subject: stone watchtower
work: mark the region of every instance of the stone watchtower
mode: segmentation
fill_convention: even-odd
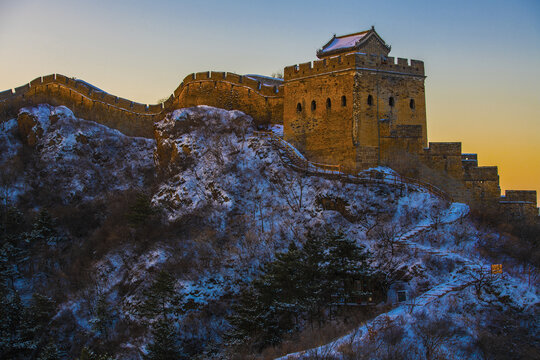
[[[421,61],[398,58],[396,63],[394,57],[387,57],[392,48],[372,29],[343,36],[335,36],[316,52],[320,60],[286,67],[284,71],[284,138],[302,151],[309,159],[319,162],[341,164],[346,171],[354,172],[378,165],[400,152],[420,153],[427,143],[424,79],[424,65]]]

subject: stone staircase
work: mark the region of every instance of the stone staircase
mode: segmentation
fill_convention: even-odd
[[[345,173],[340,165],[334,165],[317,163],[307,160],[298,150],[271,131],[254,131],[253,135],[256,137],[266,139],[274,148],[278,150],[283,163],[297,171],[303,172],[309,175],[323,176],[328,178],[337,179],[343,182],[361,184],[385,185],[400,188],[414,187],[420,190],[426,190],[432,194],[451,202],[453,201],[452,197],[448,194],[440,189],[428,183],[423,182],[419,180],[398,175],[377,173],[361,174],[363,175]]]
[[[484,268],[480,265],[465,257],[455,252],[423,245],[413,242],[412,238],[435,227],[434,224],[417,226],[405,233],[399,236],[398,241],[398,245],[418,252],[442,258],[450,257],[454,260],[464,265],[456,271],[450,281],[439,284],[416,297],[406,302],[405,305],[410,306],[424,306],[435,300],[440,298],[453,291],[458,291],[468,286],[476,280],[470,273],[489,272],[489,269]],[[469,215],[469,211],[463,213],[458,217],[450,221],[439,223],[438,226],[457,222]]]
[[[293,147],[290,144],[271,132],[256,132],[255,135],[268,139],[273,146],[281,151],[282,159],[286,165],[291,167],[297,170],[316,175],[333,175],[341,180],[357,183],[371,183],[393,185],[400,185],[405,184],[421,186],[433,194],[447,200],[451,200],[450,196],[438,189],[428,184],[421,183],[413,179],[395,176],[387,176],[383,179],[357,176],[342,173],[339,165],[326,165],[311,162],[307,160]],[[412,306],[423,306],[453,291],[458,291],[469,285],[474,279],[466,275],[470,271],[478,271],[478,266],[474,264],[468,259],[462,258],[464,265],[462,269],[464,274],[455,278],[448,282],[440,284],[425,292],[405,304]],[[413,250],[438,257],[456,256],[456,254],[445,251],[435,248],[422,246],[411,241],[415,237],[434,228],[435,224],[429,224],[425,225],[419,225],[400,235],[397,240],[397,245],[401,247],[406,247]],[[461,220],[469,214],[468,211],[453,220],[439,223],[437,226],[453,223]]]
[[[414,298],[400,304],[388,312],[379,315],[361,326],[351,333],[320,347],[286,355],[276,360],[297,359],[309,356],[324,354],[328,355],[338,348],[340,344],[352,342],[357,335],[365,332],[374,323],[379,319],[386,317],[393,318],[404,312],[413,312],[415,307],[425,306],[434,301],[443,297],[449,293],[462,290],[472,284],[476,279],[470,275],[472,272],[487,271],[482,266],[456,253],[422,245],[412,242],[412,238],[420,234],[433,228],[436,224],[418,225],[400,236],[399,234],[398,240],[400,245],[409,247],[427,254],[443,257],[450,256],[458,260],[463,264],[462,268],[455,272],[451,280],[437,285]],[[440,223],[437,225],[450,224],[459,221],[468,216],[469,211],[461,213],[459,217],[450,221]]]

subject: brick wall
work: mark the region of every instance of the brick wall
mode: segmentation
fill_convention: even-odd
[[[284,69],[285,80],[284,89],[284,129],[285,139],[296,145],[310,160],[342,165],[346,171],[356,172],[377,165],[379,161],[379,146],[381,146],[381,158],[388,158],[391,152],[400,151],[418,152],[427,142],[423,62],[413,60],[398,59],[397,64],[393,58],[384,59],[379,56],[352,53],[297,65],[289,66]],[[386,119],[389,132],[394,131],[392,136],[388,135],[381,143],[379,139],[379,119]],[[400,137],[400,126],[415,126],[415,135],[411,137]],[[326,107],[326,102],[329,98],[332,105],[331,112]],[[316,111],[311,110],[311,102],[316,101]],[[346,106],[341,106],[344,96]]]
[[[16,88],[14,92],[10,90],[0,93],[0,113],[4,119],[15,117],[20,108],[27,106],[33,106],[43,103],[47,103],[55,106],[64,105],[73,110],[76,116],[97,122],[120,131],[130,136],[153,137],[153,123],[162,118],[163,105],[149,105],[137,103],[99,91],[83,83],[59,74],[53,74],[38,78],[23,86]]]
[[[283,86],[267,85],[260,81],[233,73],[217,72],[203,72],[188,75],[174,92],[171,103],[166,103],[166,107],[171,109],[202,105],[212,106],[230,110],[239,110],[253,117],[257,124],[281,124],[283,117]]]

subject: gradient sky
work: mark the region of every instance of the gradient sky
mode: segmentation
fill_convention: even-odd
[[[392,45],[392,56],[424,60],[426,70],[426,93],[429,141],[462,141],[464,152],[478,152],[480,165],[498,165],[502,189],[540,189],[540,0],[444,1],[338,1],[249,0],[244,1],[100,0],[0,0],[0,90],[17,87],[39,76],[54,73],[80,78],[112,94],[143,103],[152,103],[169,96],[187,73],[209,70],[265,74],[281,71],[284,66],[314,60],[316,51],[335,34],[341,35],[366,29],[373,25],[386,42]]]

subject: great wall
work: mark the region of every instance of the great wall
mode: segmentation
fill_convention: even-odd
[[[380,165],[388,165],[399,171],[407,171],[407,177],[422,178],[418,164],[443,174],[451,181],[444,190],[460,201],[496,201],[511,213],[533,217],[538,216],[536,191],[507,190],[505,196],[501,196],[497,166],[478,166],[477,154],[462,154],[461,143],[428,143],[424,81],[424,62],[388,56],[390,49],[373,28],[362,32],[333,38],[316,53],[320,60],[285,67],[283,80],[256,75],[242,75],[226,72],[200,72],[187,75],[166,101],[159,104],[142,104],[109,94],[83,81],[57,74],[40,77],[23,86],[0,92],[0,115],[2,121],[16,117],[20,108],[45,103],[68,106],[79,117],[97,122],[132,136],[153,138],[153,124],[175,109],[200,105],[239,110],[251,116],[259,127],[275,124],[284,125],[283,140],[295,147],[309,160],[315,163],[337,165],[341,173],[351,174]]]
[[[250,78],[232,73],[218,72],[205,72],[188,75],[170,97],[163,103],[150,105],[134,102],[105,92],[83,81],[57,74],[53,74],[37,78],[20,87],[0,92],[0,113],[4,119],[17,116],[18,110],[23,107],[46,103],[57,106],[62,105],[68,106],[80,117],[97,122],[118,130],[128,135],[153,138],[153,124],[173,109],[203,104],[228,109],[237,109],[251,115],[260,122],[269,122],[280,117],[282,101],[282,87],[270,86]]]

